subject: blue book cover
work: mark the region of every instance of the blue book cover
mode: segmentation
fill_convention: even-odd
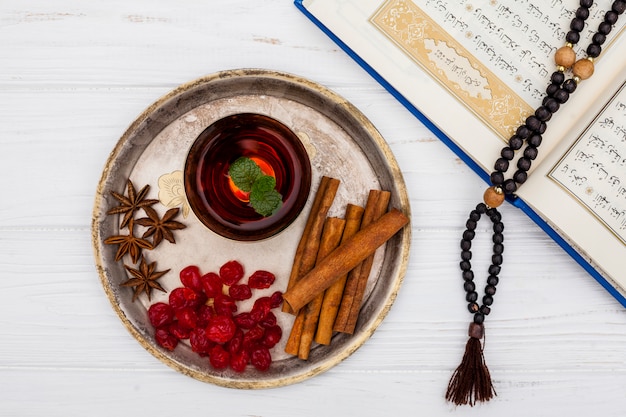
[[[306,7],[312,0],[295,0],[295,6],[355,61],[426,126],[478,175],[489,184],[489,175],[486,170],[446,134],[415,105],[389,81],[384,77],[370,64],[366,58],[358,53],[349,45],[349,41],[342,38],[332,30]],[[559,245],[615,298],[626,308],[626,298],[624,294],[624,288],[618,288],[617,284],[607,279],[600,271],[595,269],[592,264],[568,242],[519,196],[508,201],[525,213]]]

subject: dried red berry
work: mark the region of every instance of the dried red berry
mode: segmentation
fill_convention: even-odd
[[[260,297],[255,301],[251,311],[253,318],[258,322],[262,321],[267,315],[271,309],[271,301],[270,297]]]
[[[179,341],[176,337],[169,332],[167,328],[161,327],[156,329],[155,336],[155,341],[162,347],[170,351],[173,351],[177,345]]]
[[[199,292],[202,291],[202,276],[199,268],[194,265],[190,265],[181,270],[179,274],[180,279],[182,284],[187,287]]]
[[[208,325],[210,318],[216,314],[212,306],[204,304],[197,309],[197,314],[198,318],[197,325],[199,327],[205,327]]]
[[[175,310],[179,310],[183,308],[196,308],[205,303],[206,301],[206,296],[203,294],[186,287],[178,287],[170,292],[169,299],[169,303],[171,307]]]
[[[244,312],[232,317],[237,326],[242,329],[250,329],[256,326],[258,322],[254,320],[251,313],[249,312]]]
[[[250,355],[250,359],[251,363],[254,367],[260,371],[265,371],[270,368],[271,362],[271,355],[268,349],[264,347],[260,346],[256,346],[251,350]]]
[[[272,285],[275,280],[275,276],[270,272],[262,270],[255,271],[249,278],[248,284],[251,288],[258,289],[264,289],[268,288]]]
[[[259,342],[263,337],[266,330],[258,326],[256,326],[246,332],[243,339],[243,346],[245,350],[249,350]]]
[[[252,297],[252,293],[251,289],[248,285],[244,284],[235,284],[229,287],[229,295],[235,300],[240,301],[248,299]]]
[[[174,316],[174,312],[170,305],[162,302],[158,302],[150,306],[148,310],[148,316],[151,324],[156,328],[172,323]]]
[[[244,272],[243,267],[239,262],[233,260],[226,263],[220,267],[219,274],[224,284],[229,286],[237,283],[244,276]]]
[[[189,342],[193,351],[199,354],[203,355],[207,355],[215,344],[215,343],[208,339],[207,334],[205,329],[201,328],[194,328],[190,333]]]
[[[210,272],[201,277],[202,284],[203,290],[207,297],[212,298],[216,297],[217,295],[222,294],[223,283],[220,277],[216,273]]]
[[[237,353],[241,352],[243,349],[243,342],[244,334],[242,329],[238,328],[233,336],[229,342],[227,342],[225,346],[231,355]]]
[[[232,316],[232,314],[236,312],[238,307],[235,301],[230,296],[222,294],[218,294],[214,299],[214,304],[213,304],[215,311],[218,315]]]
[[[277,325],[266,328],[261,344],[268,349],[274,347],[280,340],[282,336],[282,329]]]
[[[191,329],[181,326],[178,321],[175,321],[169,325],[168,329],[170,333],[180,340],[187,339],[191,336],[190,335]]]
[[[229,365],[230,361],[230,354],[224,349],[222,345],[217,344],[212,347],[209,353],[209,360],[212,366],[216,369],[224,369]]]
[[[244,350],[239,351],[241,352],[233,353],[231,351],[230,360],[230,366],[234,371],[239,373],[244,372],[250,360],[248,352]]]
[[[179,325],[183,328],[192,329],[196,327],[198,320],[198,316],[195,309],[187,307],[175,311],[175,315]]]
[[[282,304],[283,300],[283,295],[281,291],[275,291],[270,297],[271,302],[270,304],[272,309],[278,307]]]
[[[229,341],[234,335],[236,331],[237,327],[233,320],[229,316],[221,315],[216,315],[210,319],[209,324],[206,329],[207,338],[212,341],[219,343],[225,343]]]
[[[271,327],[276,326],[277,322],[277,319],[274,313],[270,311],[267,314],[259,323],[260,326],[267,328]]]

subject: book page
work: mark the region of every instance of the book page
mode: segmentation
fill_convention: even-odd
[[[626,289],[626,200],[626,78],[622,79],[615,94],[608,94],[595,104],[594,111],[577,124],[578,135],[573,135],[562,142],[520,189],[518,195],[538,214],[545,219],[565,237],[614,283]]]
[[[539,106],[550,77],[555,68],[554,51],[565,43],[564,38],[578,4],[578,0],[551,0],[547,2],[475,0],[304,0],[305,7],[368,64],[406,99],[487,172],[491,172],[495,160],[508,139],[520,123]],[[550,122],[550,135],[544,138],[538,161],[556,145],[570,127],[572,120],[577,120],[585,111],[587,104],[595,101],[605,85],[588,88],[583,85],[557,119]],[[584,47],[610,3],[592,6],[587,25],[581,36]],[[619,65],[598,66],[595,78],[600,80],[611,79],[625,66],[622,58]],[[613,48],[613,39],[624,30],[622,26],[612,33],[603,47],[604,51]]]

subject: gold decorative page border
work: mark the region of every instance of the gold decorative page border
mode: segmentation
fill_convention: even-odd
[[[386,0],[370,19],[370,23],[393,42],[406,54],[460,101],[504,141],[508,140],[510,136],[533,110],[529,105],[440,26],[410,0]]]

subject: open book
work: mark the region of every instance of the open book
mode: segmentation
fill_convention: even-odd
[[[554,52],[562,45],[579,0],[550,0],[546,2],[477,0],[296,0],[296,5],[315,23],[441,139],[487,182],[495,161],[517,127],[540,105],[554,68]],[[590,79],[580,83],[576,91],[549,122],[537,159],[533,162],[528,179],[519,189],[511,203],[521,208],[620,302],[626,307],[626,22],[623,15],[604,43],[602,55],[595,61],[595,73]],[[593,5],[579,44],[574,47],[580,58],[611,2],[602,1]]]

